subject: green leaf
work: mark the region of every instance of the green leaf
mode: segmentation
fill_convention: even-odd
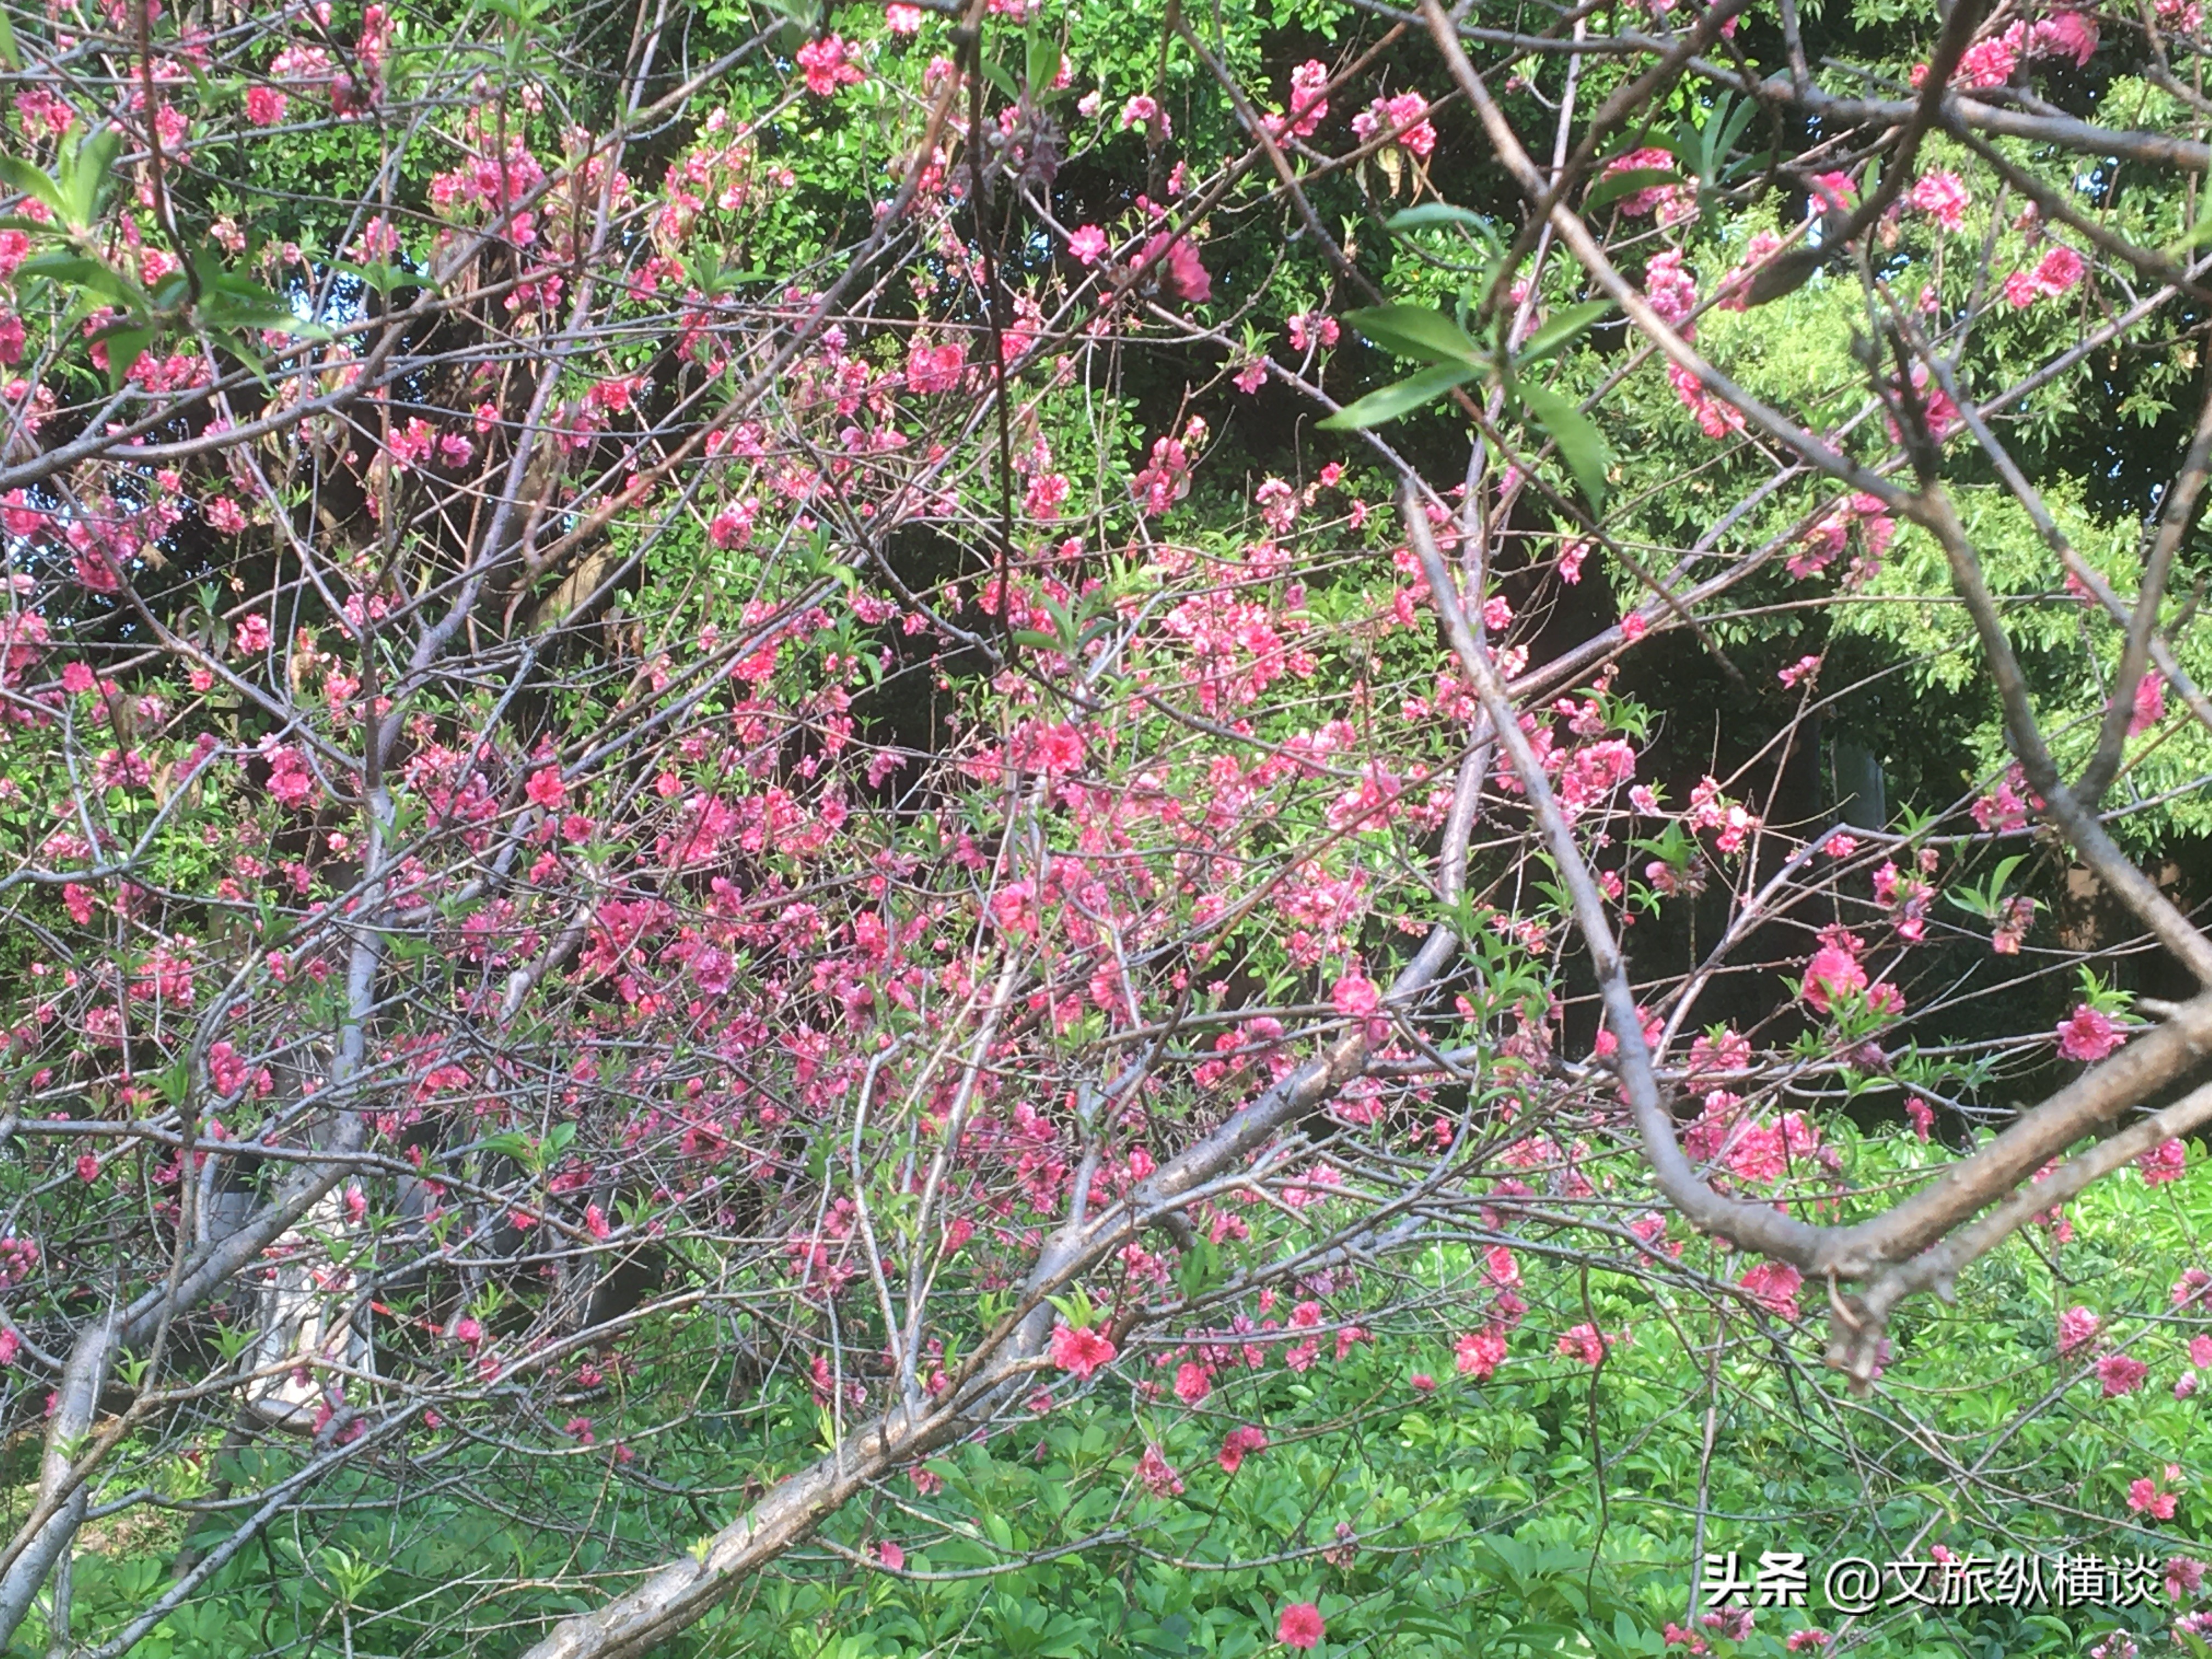
[[[71,285],[97,296],[103,301],[128,309],[145,309],[145,296],[118,272],[100,262],[87,257],[56,250],[27,258],[18,268],[18,274],[45,278],[58,286]]]
[[[2212,239],[2212,213],[2205,213],[2186,229],[2177,241],[2168,245],[2165,251],[2167,258],[2177,260],[2197,249]]]
[[[121,327],[107,331],[99,337],[106,348],[108,357],[108,374],[112,391],[120,392],[137,362],[152,340],[155,331],[149,327]]]
[[[1033,27],[1028,40],[1025,67],[1028,87],[1032,101],[1040,100],[1048,93],[1059,73],[1061,56],[1059,40],[1041,27]]]
[[[1385,228],[1395,233],[1455,225],[1469,229],[1494,248],[1498,246],[1498,239],[1490,219],[1471,210],[1441,202],[1432,202],[1399,210],[1385,219]]]
[[[982,66],[986,78],[1011,101],[1018,101],[1020,94],[1007,70],[995,60],[985,62]]]
[[[1477,370],[1446,364],[1433,367],[1370,394],[1317,424],[1324,430],[1358,430],[1381,424],[1425,405],[1449,390],[1476,378]]]
[[[1631,168],[1604,175],[1590,190],[1583,204],[1583,212],[1591,215],[1617,199],[1646,189],[1684,182],[1675,171],[1650,168]]]
[[[1475,341],[1455,321],[1432,308],[1401,303],[1348,312],[1343,319],[1378,344],[1399,356],[1417,358],[1434,363],[1455,362],[1480,368],[1486,359]]]
[[[15,156],[0,155],[0,179],[18,193],[36,198],[57,213],[66,213],[65,199],[57,181],[40,169]]]
[[[1535,332],[1514,359],[1516,369],[1540,362],[1573,341],[1613,308],[1611,301],[1595,300],[1572,305],[1554,313]]]
[[[0,61],[3,61],[10,69],[19,70],[22,68],[22,61],[12,26],[3,8],[0,8]]]
[[[1599,428],[1566,398],[1545,387],[1524,384],[1515,386],[1514,392],[1531,416],[1553,441],[1566,465],[1593,508],[1601,507],[1605,498],[1605,473],[1612,458]]]
[[[113,167],[123,145],[123,136],[110,127],[104,127],[88,137],[64,169],[72,224],[82,228],[89,227],[96,217],[100,201],[112,183]]]

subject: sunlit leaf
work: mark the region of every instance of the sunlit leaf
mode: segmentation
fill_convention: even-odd
[[[1425,406],[1449,391],[1477,377],[1475,369],[1443,363],[1370,393],[1317,424],[1325,429],[1358,430],[1381,424]]]

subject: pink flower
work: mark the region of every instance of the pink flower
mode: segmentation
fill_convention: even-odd
[[[848,46],[838,34],[833,33],[800,46],[795,55],[810,93],[821,97],[832,96],[840,85],[857,83],[866,78],[860,69],[847,60]]]
[[[2148,1374],[2148,1364],[2124,1354],[2112,1353],[2100,1358],[2095,1367],[2106,1398],[2120,1397],[2133,1392],[2142,1386]]]
[[[2002,86],[2012,78],[2017,62],[2017,42],[2014,31],[2009,29],[2003,34],[1978,41],[1963,53],[1951,83],[1967,89]],[[1924,73],[1923,70],[1916,72],[1915,84]]]
[[[2077,67],[2085,67],[2095,52],[2099,42],[2099,30],[2094,19],[2079,12],[2063,12],[2036,22],[2030,30],[2030,55],[2072,58]]]
[[[2177,1506],[2177,1494],[2159,1490],[2158,1482],[2153,1477],[2142,1477],[2130,1482],[2126,1504],[2130,1510],[2139,1514],[2146,1514],[2156,1520],[2166,1521],[2172,1518]]]
[[[902,1571],[905,1563],[905,1554],[901,1546],[893,1540],[885,1540],[878,1543],[875,1550],[878,1558],[884,1567],[893,1572]]]
[[[1794,1653],[1808,1649],[1824,1649],[1830,1644],[1832,1638],[1829,1632],[1818,1627],[1808,1627],[1791,1633],[1785,1640],[1785,1650]]]
[[[1381,998],[1377,988],[1357,970],[1340,977],[1332,988],[1332,1001],[1339,1012],[1348,1018],[1363,1018],[1373,1015],[1380,1005]]]
[[[1793,689],[1809,674],[1815,672],[1821,666],[1822,658],[1815,653],[1802,657],[1794,664],[1779,671],[1777,678],[1785,688]]]
[[[1383,118],[1390,129],[1404,128],[1397,138],[1396,143],[1414,155],[1425,159],[1433,152],[1437,137],[1431,125],[1425,118],[1428,106],[1421,93],[1411,90],[1386,100],[1381,107]]]
[[[79,1156],[76,1162],[76,1171],[81,1181],[88,1184],[96,1182],[100,1173],[100,1166],[97,1157],[88,1152]]]
[[[1653,256],[1647,265],[1644,276],[1644,289],[1654,310],[1670,325],[1688,334],[1684,327],[1697,307],[1698,295],[1695,274],[1683,268],[1683,254],[1680,249],[1668,248]]]
[[[1157,258],[1164,267],[1168,281],[1180,296],[1190,303],[1203,303],[1211,298],[1211,279],[1198,254],[1188,241],[1180,236],[1170,239],[1164,232],[1150,238],[1139,252],[1139,264],[1151,265]]]
[[[1907,198],[1913,207],[1928,213],[1947,231],[1960,229],[1971,198],[1958,173],[1944,171],[1933,171],[1917,179]]]
[[[954,391],[959,386],[965,358],[965,346],[956,342],[936,347],[917,344],[909,349],[906,374],[907,386],[917,393],[932,394]]]
[[[1738,1282],[1753,1294],[1755,1299],[1786,1321],[1795,1322],[1801,1316],[1796,1296],[1803,1281],[1801,1271],[1784,1262],[1768,1261],[1752,1268],[1741,1276]]]
[[[1062,1322],[1056,1325],[1050,1343],[1050,1356],[1054,1364],[1087,1382],[1096,1371],[1114,1361],[1118,1351],[1109,1337],[1094,1328],[1073,1328]]]
[[[2172,1385],[2172,1397],[2178,1401],[2185,1401],[2192,1397],[2197,1389],[2199,1381],[2197,1374],[2194,1370],[2183,1371]]]
[[[1247,1455],[1266,1449],[1269,1443],[1263,1431],[1255,1425],[1243,1425],[1231,1430],[1224,1437],[1217,1460],[1224,1473],[1234,1476]]]
[[[1282,1612],[1277,1627],[1277,1638],[1284,1645],[1298,1650],[1310,1650],[1318,1644],[1324,1634],[1324,1622],[1317,1607],[1310,1601],[1290,1604]]]
[[[1328,106],[1325,96],[1329,73],[1322,61],[1310,58],[1293,70],[1291,76],[1291,96],[1289,131],[1294,137],[1311,137],[1327,115]]]
[[[1211,1388],[1211,1379],[1205,1367],[1195,1363],[1185,1362],[1177,1368],[1174,1382],[1174,1391],[1177,1398],[1187,1407],[1194,1407],[1206,1397]]]
[[[2060,1051],[2069,1060],[2091,1063],[2100,1060],[2126,1041],[2126,1034],[2106,1015],[2084,1002],[2057,1028]]]
[[[1926,1102],[1917,1097],[1908,1097],[1905,1105],[1907,1116],[1912,1123],[1917,1138],[1923,1142],[1929,1140],[1935,1120],[1933,1110]]]
[[[911,35],[918,33],[923,20],[920,7],[895,1],[887,6],[885,13],[886,28],[894,34]]]
[[[1607,1335],[1594,1325],[1585,1322],[1575,1325],[1559,1337],[1556,1351],[1560,1357],[1579,1358],[1583,1363],[1594,1368],[1603,1361],[1609,1348],[1620,1340],[1617,1335]]]
[[[2006,280],[2002,289],[2007,300],[2015,308],[2024,308],[2039,299],[2063,296],[2080,281],[2087,267],[2079,254],[2062,245],[2051,247],[2033,270],[2015,270]]]
[[[2078,1304],[2061,1312],[2057,1321],[2058,1352],[2063,1356],[2072,1355],[2085,1347],[2094,1340],[2102,1324],[2098,1315],[2086,1306]]]
[[[1095,264],[1109,252],[1109,240],[1103,230],[1094,225],[1086,224],[1079,228],[1070,235],[1069,252],[1085,268]]]
[[[2206,1571],[2204,1562],[2184,1555],[2169,1559],[2166,1565],[2166,1588],[2170,1599],[2178,1601],[2185,1595],[2195,1595],[2201,1589]]]
[[[2201,1334],[2191,1339],[2189,1348],[2191,1364],[2200,1369],[2212,1369],[2212,1334]]]
[[[566,800],[566,787],[556,767],[544,767],[532,774],[526,784],[526,792],[529,799],[538,806],[549,809],[560,807]]]
[[[1847,210],[1856,207],[1858,198],[1857,185],[1848,173],[1838,171],[1814,175],[1814,198],[1825,206],[1832,204]]]
[[[1816,952],[1808,964],[1803,984],[1802,1000],[1817,1012],[1828,1013],[1834,1001],[1864,992],[1869,982],[1863,968],[1850,952],[1829,944]]]
[[[0,1329],[0,1370],[13,1366],[20,1351],[21,1339],[13,1328]]]
[[[1460,1374],[1472,1376],[1478,1382],[1487,1382],[1506,1354],[1507,1346],[1504,1335],[1493,1329],[1486,1329],[1462,1334],[1455,1344],[1455,1367]]]
[[[2039,293],[2053,297],[2063,295],[2080,281],[2085,271],[2085,264],[2081,256],[2069,247],[2059,244],[2049,249],[2037,267],[2033,276]]]
[[[1434,1393],[1437,1386],[1434,1376],[1424,1372],[1416,1372],[1410,1378],[1411,1387],[1418,1393],[1426,1395]]]
[[[1670,151],[1656,148],[1647,148],[1624,154],[1607,165],[1602,176],[1639,172],[1674,173],[1678,163]],[[1669,204],[1673,197],[1683,188],[1678,185],[1661,185],[1638,190],[1620,199],[1620,210],[1628,217],[1638,217]]]
[[[270,126],[282,123],[286,116],[289,100],[284,94],[273,87],[256,85],[248,88],[246,98],[246,109],[248,120],[257,126]]]
[[[2145,674],[2137,683],[2133,700],[2133,710],[2128,731],[2130,736],[2138,735],[2164,720],[2166,714],[2164,676],[2156,671]]]
[[[2175,1139],[2167,1141],[2138,1158],[2136,1162],[2146,1184],[2154,1186],[2179,1180],[2186,1171],[2186,1149],[2184,1142]]]
[[[1148,1443],[1135,1468],[1135,1474],[1153,1495],[1164,1498],[1180,1495],[1185,1491],[1184,1482],[1157,1444]]]
[[[1127,131],[1142,124],[1159,123],[1162,136],[1170,136],[1172,131],[1171,124],[1156,100],[1148,95],[1140,94],[1131,98],[1126,102],[1120,120],[1121,129]]]

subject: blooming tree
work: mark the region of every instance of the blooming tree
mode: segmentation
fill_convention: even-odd
[[[0,822],[6,822],[0,1354],[9,1425],[41,1449],[0,1548],[0,1637],[68,1641],[88,1529],[131,1511],[192,1516],[162,1576],[88,1639],[116,1656],[188,1614],[274,1528],[340,1500],[404,1511],[448,1469],[588,1465],[610,1488],[685,1498],[706,1528],[578,1534],[550,1596],[507,1610],[545,1659],[636,1653],[685,1632],[814,1542],[902,1576],[913,1540],[836,1540],[842,1516],[939,1496],[958,1448],[1022,1434],[1109,1386],[1218,1452],[1140,1432],[1121,1472],[1156,1503],[1285,1449],[1231,1403],[1261,1373],[1322,1392],[1380,1341],[1436,1340],[1416,1394],[1538,1361],[1597,1383],[1661,1336],[1576,1284],[1589,1268],[1696,1299],[1741,1333],[1826,1321],[1828,1360],[1862,1392],[1891,1364],[1896,1320],[2108,1176],[2169,1183],[2211,1111],[2212,955],[2175,859],[2209,825],[2196,525],[2212,449],[2192,331],[2207,269],[2180,177],[2205,170],[2195,6],[2130,15],[1969,3],[1887,33],[1863,73],[1747,8],[1644,5],[1552,26],[1497,7],[1345,9],[1332,52],[1282,63],[1180,14],[1063,21],[1003,0],[787,15],[453,9],[295,5],[255,18],[118,0],[6,14],[15,122],[0,208]],[[2120,1399],[2150,1372],[2081,1304],[2054,1317],[2057,1360]],[[751,1474],[688,1486],[694,1462],[712,1397],[758,1442]],[[2062,441],[2108,403],[2172,447],[2077,465]],[[1913,1125],[1909,1170],[1862,1169],[1844,1105]],[[1285,1594],[1255,1628],[1313,1650],[1339,1610]],[[1869,747],[1905,686],[1956,720]],[[2134,1477],[2128,1510],[2170,1521],[2179,1474]],[[2143,92],[2120,127],[2081,90],[2091,72]],[[1735,700],[1725,743],[1688,684]],[[1310,1553],[1357,1560],[1350,1522]]]

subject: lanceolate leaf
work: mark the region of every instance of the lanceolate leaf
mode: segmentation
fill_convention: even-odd
[[[1517,369],[1538,363],[1573,342],[1613,307],[1610,300],[1583,301],[1553,313],[1515,356],[1515,365]]]
[[[1583,212],[1593,214],[1620,198],[1644,190],[1684,182],[1674,171],[1648,168],[1632,168],[1604,175],[1591,189],[1583,204]]]
[[[1343,319],[1376,343],[1399,355],[1434,362],[1457,362],[1478,368],[1485,360],[1479,345],[1456,322],[1431,308],[1404,303],[1348,312]]]
[[[1385,220],[1385,228],[1395,233],[1454,225],[1469,230],[1494,248],[1499,245],[1497,234],[1490,219],[1471,210],[1438,201],[1398,210]]]
[[[1531,384],[1516,383],[1512,392],[1535,422],[1552,438],[1568,468],[1592,507],[1601,507],[1605,499],[1606,471],[1612,457],[1599,428],[1567,398],[1556,392]]]
[[[1476,369],[1443,363],[1372,392],[1319,423],[1322,428],[1356,431],[1381,424],[1425,406],[1453,388],[1476,378]]]

